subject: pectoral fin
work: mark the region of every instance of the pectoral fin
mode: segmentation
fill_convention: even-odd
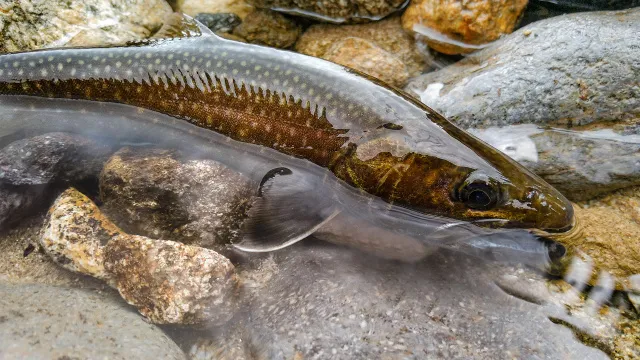
[[[242,226],[242,241],[233,245],[238,249],[249,252],[266,252],[281,249],[297,242],[310,235],[340,212],[334,200],[321,191],[321,180],[314,176],[299,172],[295,172],[287,168],[277,168],[268,172],[262,179],[256,200],[249,211],[248,218]]]

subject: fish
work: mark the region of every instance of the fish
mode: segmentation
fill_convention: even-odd
[[[547,251],[531,240],[568,232],[576,225],[571,203],[553,187],[499,151],[451,123],[434,110],[396,88],[350,68],[302,54],[223,39],[194,20],[182,15],[177,23],[171,22],[153,38],[120,46],[81,48],[47,49],[0,55],[0,140],[21,132],[67,131],[98,137],[109,137],[124,143],[146,142],[185,149],[191,153],[210,157],[248,176],[256,184],[256,194],[242,227],[242,239],[233,246],[246,252],[266,252],[281,249],[310,236],[334,242],[342,242],[392,258],[418,260],[435,248],[445,247],[476,254],[501,249],[538,253]]]

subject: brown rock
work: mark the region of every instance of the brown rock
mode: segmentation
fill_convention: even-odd
[[[350,37],[334,44],[327,52],[324,57],[325,59],[360,71],[364,73],[384,81],[394,86],[401,87],[407,82],[409,75],[406,66],[395,56],[372,43],[363,39]]]
[[[241,24],[234,29],[233,34],[247,40],[248,42],[263,45],[279,48],[289,48],[295,43],[301,32],[300,27],[293,21],[276,12],[265,10],[257,10],[250,13],[246,16]]]
[[[312,18],[320,21],[337,23],[360,22],[368,22],[374,20],[379,20],[395,11],[400,9],[406,0],[298,0],[248,0],[257,7],[271,9],[297,16],[302,16]]]
[[[129,303],[137,307],[141,314],[158,324],[209,325],[220,325],[229,320],[237,309],[236,292],[238,288],[234,267],[228,259],[211,250],[170,241],[158,241],[139,236],[120,235],[108,243],[105,249],[105,269],[111,275],[122,297]]]
[[[321,24],[311,26],[299,39],[295,46],[296,51],[313,56],[327,59],[327,54],[336,49],[337,44],[349,37],[363,39],[375,45],[405,65],[408,76],[415,76],[419,74],[426,68],[425,59],[416,48],[414,40],[403,29],[399,17],[392,18],[369,24],[340,26]],[[385,73],[383,78],[394,78],[396,74],[390,73]],[[399,83],[400,77],[394,81]],[[396,67],[389,67],[390,71]]]
[[[617,192],[597,200],[591,201],[574,206],[578,221],[582,228],[583,236],[563,241],[565,245],[575,248],[589,256],[594,263],[593,270],[593,281],[597,278],[599,271],[607,271],[616,279],[618,288],[630,288],[630,277],[640,273],[640,187],[635,187]]]
[[[74,188],[70,188],[61,194],[54,203],[47,214],[47,218],[41,231],[39,242],[44,251],[58,264],[66,269],[95,277],[104,280],[108,280],[108,276],[105,272],[103,265],[103,246],[114,236],[121,233],[120,229],[105,217],[91,200]]]
[[[191,16],[194,16],[200,13],[233,13],[237,15],[242,19],[248,14],[254,10],[254,7],[243,0],[177,0],[175,6],[176,10]]]
[[[106,164],[100,178],[100,191],[106,213],[128,232],[155,238],[166,238],[207,247],[228,243],[235,239],[250,196],[254,192],[254,188],[246,177],[217,162],[210,160],[194,160],[182,159],[180,154],[174,151],[155,149],[139,149],[123,148],[112,156]]]
[[[413,0],[401,18],[403,26],[409,33],[416,34],[432,48],[446,54],[461,54],[473,52],[488,43],[498,39],[501,35],[511,33],[529,0],[502,0],[498,1],[480,0],[463,1],[459,0]]]

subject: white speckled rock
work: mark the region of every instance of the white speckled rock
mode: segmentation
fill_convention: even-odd
[[[211,250],[170,241],[158,241],[139,236],[120,235],[109,242],[105,249],[105,268],[112,276],[120,293],[126,301],[137,307],[140,312],[154,323],[165,324],[200,325],[218,325],[226,322],[233,316],[238,305],[236,294],[238,285],[234,267],[228,259]]]
[[[103,265],[103,246],[115,235],[120,233],[119,229],[104,216],[93,202],[74,188],[70,188],[61,194],[54,203],[47,214],[47,218],[41,232],[39,243],[47,254],[57,263],[66,269],[95,277],[103,280],[108,281],[108,276],[105,272]]]
[[[57,46],[97,45],[116,44],[148,37],[162,25],[163,19],[171,13],[172,9],[165,0],[25,0],[16,1],[1,0],[0,5],[0,52],[22,51]]]

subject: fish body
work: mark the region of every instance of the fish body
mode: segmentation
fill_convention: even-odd
[[[31,124],[32,128],[47,128],[135,137],[149,136],[151,125],[168,141],[189,134],[203,143],[202,152],[213,151],[230,165],[252,175],[259,183],[263,201],[252,208],[253,224],[247,233],[246,249],[272,249],[285,246],[315,232],[324,224],[347,213],[384,223],[388,229],[402,223],[407,236],[420,239],[431,236],[447,224],[469,223],[467,233],[493,233],[495,228],[537,229],[551,232],[568,230],[574,224],[571,204],[552,187],[498,151],[458,128],[431,109],[400,91],[353,70],[323,60],[285,51],[226,40],[211,34],[205,36],[161,39],[120,47],[55,49],[0,55],[0,114],[5,132],[21,130]],[[276,210],[286,216],[276,221],[268,217]],[[288,224],[291,209],[309,216],[295,216]],[[407,222],[415,222],[413,231]]]

